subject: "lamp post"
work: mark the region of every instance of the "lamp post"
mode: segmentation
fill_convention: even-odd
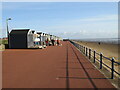
[[[8,25],[8,21],[12,19],[11,18],[7,18],[9,19],[6,19],[7,31],[8,42],[8,48],[10,48],[10,44],[9,43],[10,42],[9,39],[9,32]]]

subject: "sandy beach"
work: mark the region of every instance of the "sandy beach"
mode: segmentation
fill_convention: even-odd
[[[110,58],[111,60],[113,56],[116,62],[120,62],[119,60],[118,51],[118,47],[120,47],[116,44],[104,43],[93,42],[79,41],[74,40],[75,42],[86,47],[91,48],[91,49],[96,51],[98,53],[102,53],[104,56]],[[103,62],[109,66],[111,67],[111,61],[107,60],[108,59],[103,58]],[[115,66],[115,70],[118,71],[119,71],[118,66],[118,64],[114,64]],[[97,55],[96,56],[99,60],[100,57]],[[109,68],[108,70],[111,72],[111,71]],[[93,56],[93,53],[92,54]]]
[[[100,44],[97,42],[91,42],[81,41],[77,41],[78,43],[82,45],[92,49],[93,50],[94,50],[99,53],[101,53],[105,56],[109,58],[110,58],[114,57],[117,62],[118,60],[118,45],[116,44],[104,43],[100,43]]]

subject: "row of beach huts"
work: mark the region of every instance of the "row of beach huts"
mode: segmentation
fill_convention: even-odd
[[[45,33],[41,32],[37,32],[33,30],[29,29],[15,29],[11,30],[11,31],[8,36],[8,44],[9,48],[13,49],[16,48],[14,49],[18,48],[16,49],[27,48],[46,48],[48,46],[60,45],[60,41],[63,40],[62,38],[54,35],[52,35]]]

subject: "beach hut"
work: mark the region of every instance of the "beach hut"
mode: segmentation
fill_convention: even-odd
[[[42,39],[42,44],[45,49],[46,47],[46,41],[45,43],[46,39],[46,34],[44,33],[42,33],[41,39],[42,37],[41,41]]]
[[[34,46],[37,48],[37,47],[40,48],[40,37],[39,39],[40,35],[35,32],[33,35]]]
[[[9,37],[9,47],[12,48],[36,48],[34,46],[34,42],[33,37],[34,31],[33,31],[29,29],[14,29],[10,32]]]
[[[38,32],[36,33],[40,36],[38,37],[40,41],[39,42],[39,48],[43,48],[42,37],[42,32]]]

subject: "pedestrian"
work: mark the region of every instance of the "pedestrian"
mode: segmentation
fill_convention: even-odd
[[[60,43],[60,40],[58,38],[57,40],[57,44],[59,47]]]
[[[97,43],[100,45],[100,42]]]
[[[46,46],[50,45],[49,44],[49,41],[47,37],[46,42]]]
[[[53,47],[55,44],[55,40],[53,39],[51,40]]]

